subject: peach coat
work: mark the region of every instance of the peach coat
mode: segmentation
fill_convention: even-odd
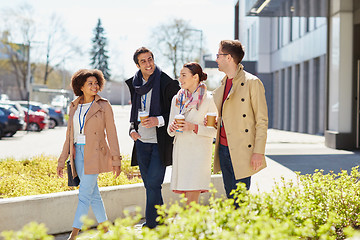
[[[255,76],[243,70],[243,65],[239,63],[236,75],[233,80],[233,85],[224,103],[221,117],[221,112],[224,90],[227,77],[222,78],[221,86],[215,90],[213,94],[214,100],[218,110],[218,114],[222,119],[224,123],[230,155],[236,179],[244,178],[252,175],[266,167],[265,156],[263,159],[262,167],[255,172],[250,165],[252,154],[255,153],[264,154],[267,136],[268,118],[267,106],[264,87],[261,81]],[[218,121],[218,128],[215,146],[214,165],[214,173],[221,171],[218,151],[219,147],[220,121]]]
[[[84,133],[86,137],[86,144],[84,147],[84,168],[85,174],[99,174],[99,173],[112,171],[112,167],[121,165],[121,158],[119,146],[112,108],[108,100],[102,98],[97,94],[93,103],[85,118]],[[75,156],[73,119],[74,114],[79,104],[80,96],[70,104],[68,123],[65,142],[63,146],[62,152],[58,160],[58,166],[64,168],[66,159],[70,156],[71,165],[73,177],[77,176],[74,162]],[[107,137],[107,142],[105,137]]]

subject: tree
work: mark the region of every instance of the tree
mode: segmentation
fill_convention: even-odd
[[[177,79],[180,70],[183,64],[187,62],[194,61],[200,62],[199,50],[197,50],[201,48],[201,40],[193,31],[194,29],[189,23],[182,19],[173,19],[167,23],[159,25],[153,29],[151,36],[155,50],[158,49],[160,50],[160,54],[165,57],[166,60],[170,61],[173,71],[173,76]]]
[[[45,85],[47,85],[49,76],[53,71],[61,66],[65,61],[73,56],[77,53],[81,52],[80,48],[75,43],[76,41],[69,36],[63,26],[63,22],[61,18],[55,14],[51,15],[47,31],[47,37],[46,56],[44,72],[43,83]]]
[[[101,70],[103,72],[105,79],[110,80],[110,70],[108,64],[108,60],[109,56],[107,55],[108,51],[106,49],[107,44],[107,40],[105,36],[104,29],[102,26],[101,20],[99,19],[98,18],[98,22],[93,32],[94,32],[94,38],[92,39],[93,45],[91,52],[91,65],[93,68]]]
[[[34,16],[32,7],[26,4],[21,6],[15,10],[11,9],[4,10],[2,14],[5,28],[3,36],[1,40],[4,46],[3,50],[8,57],[10,63],[12,67],[12,71],[15,76],[19,92],[20,99],[26,99],[26,86],[28,72],[29,50],[30,45],[36,32],[35,24],[34,20],[32,16]],[[20,40],[21,44],[15,44],[16,40]]]

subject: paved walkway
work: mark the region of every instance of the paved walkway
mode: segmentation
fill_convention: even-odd
[[[346,170],[350,171],[352,167],[356,166],[360,164],[360,151],[348,151],[332,149],[325,146],[325,137],[320,136],[270,129],[269,128],[266,149],[266,155],[268,167],[257,174],[253,176],[253,184],[250,190],[253,191],[257,191],[254,185],[258,185],[259,191],[270,191],[275,181],[280,181],[282,176],[287,180],[291,179],[295,180],[296,176],[295,171],[305,174],[313,173],[315,169],[324,169],[325,174],[331,171],[337,173],[342,170]]]
[[[296,180],[296,176],[295,171],[300,171],[302,174],[313,173],[315,169],[324,169],[325,173],[332,171],[336,173],[342,170],[351,170],[351,168],[360,164],[360,151],[345,151],[332,149],[325,147],[324,142],[325,140],[323,136],[319,136],[269,129],[266,150],[266,159],[268,167],[252,177],[252,185],[250,191],[252,192],[263,191],[270,191],[276,182],[279,182],[283,176],[286,180]],[[67,238],[68,234],[64,234],[56,236],[55,240],[62,240]],[[166,181],[170,180],[171,169],[168,169],[166,175]]]

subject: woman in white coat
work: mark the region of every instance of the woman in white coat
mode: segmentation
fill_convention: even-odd
[[[174,140],[171,188],[175,193],[184,193],[188,204],[193,201],[198,202],[200,193],[209,191],[211,175],[211,167],[212,147],[213,139],[216,134],[216,129],[204,126],[204,119],[207,113],[217,113],[217,109],[212,97],[207,91],[206,86],[203,81],[207,79],[207,74],[203,72],[201,66],[197,63],[192,62],[184,65],[181,71],[179,81],[182,87],[177,94],[173,97],[172,101],[168,128],[167,131],[170,136],[175,136]],[[175,123],[175,116],[180,114],[185,117],[185,121],[181,123]]]

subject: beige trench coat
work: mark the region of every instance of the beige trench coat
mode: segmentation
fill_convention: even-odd
[[[266,167],[265,156],[263,159],[263,163],[260,169],[254,171],[251,166],[251,158],[253,153],[264,154],[267,136],[268,120],[267,106],[264,87],[261,81],[255,76],[243,70],[243,66],[239,63],[236,75],[233,80],[233,85],[228,96],[223,105],[222,116],[221,115],[222,100],[227,77],[222,78],[221,86],[214,91],[213,97],[219,113],[224,123],[228,144],[231,159],[233,166],[236,179],[244,178],[252,175]],[[219,117],[215,149],[214,164],[214,173],[221,171],[220,166],[218,150],[219,150],[220,119]]]
[[[109,102],[98,95],[95,95],[95,100],[85,118],[84,133],[86,137],[86,144],[84,147],[84,168],[85,174],[99,174],[99,173],[112,171],[112,166],[121,166],[121,159],[119,145],[117,135],[112,108]],[[74,143],[74,138],[73,117],[79,103],[80,96],[71,103],[69,111],[69,118],[67,128],[66,138],[61,155],[58,160],[58,166],[64,168],[66,159],[70,156],[71,165],[73,177],[77,177],[74,161],[75,152]],[[107,142],[105,137],[107,137]]]

